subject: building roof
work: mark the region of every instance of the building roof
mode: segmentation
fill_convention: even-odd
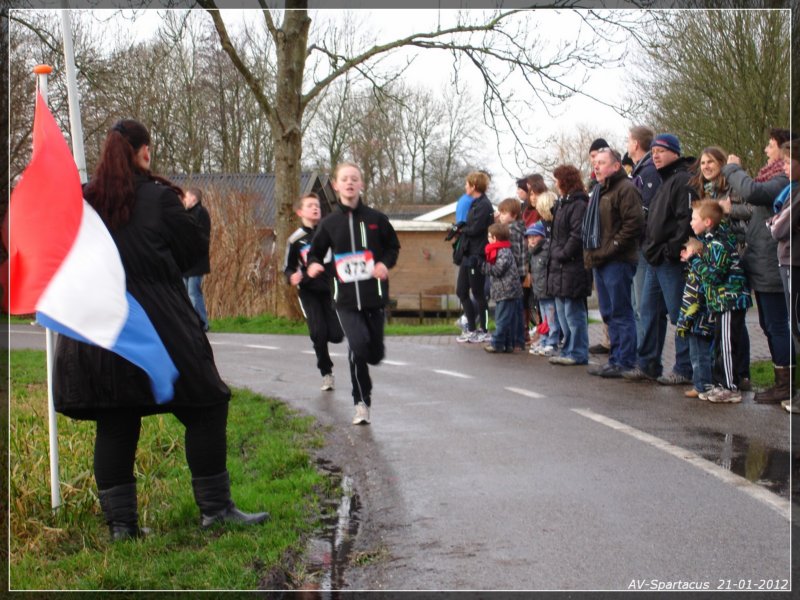
[[[436,221],[450,214],[454,214],[456,209],[457,201],[435,209],[424,214],[418,216],[413,219],[415,221],[431,222]]]
[[[256,214],[266,225],[271,226],[275,224],[276,214],[275,191],[276,187],[276,177],[274,173],[258,174],[242,173],[238,174],[222,173],[199,173],[197,174],[174,174],[166,177],[171,181],[182,187],[197,187],[201,189],[215,188],[219,190],[253,195],[262,200],[257,206]],[[326,214],[335,203],[335,198],[333,190],[330,185],[328,176],[314,171],[303,171],[300,177],[300,193],[305,194],[313,191],[321,197],[323,214]]]

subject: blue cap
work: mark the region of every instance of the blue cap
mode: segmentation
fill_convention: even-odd
[[[525,236],[534,236],[536,235],[544,237],[546,236],[546,231],[544,225],[541,221],[537,221],[525,231]]]
[[[664,148],[671,151],[680,156],[681,154],[681,147],[677,136],[669,133],[664,133],[657,135],[651,144],[651,148],[656,146]]]

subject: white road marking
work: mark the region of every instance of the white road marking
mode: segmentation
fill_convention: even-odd
[[[457,372],[453,371],[435,369],[432,371],[440,374],[460,378],[469,379],[473,378],[472,376]]]
[[[690,451],[612,419],[584,409],[571,409],[572,411],[651,445],[680,459],[733,486],[770,507],[786,519],[790,521],[791,505],[788,501],[764,488],[709,461]]]
[[[246,344],[245,347],[258,349],[273,350],[280,350],[280,347],[262,345]]]
[[[519,388],[511,387],[506,387],[505,389],[514,393],[533,398],[545,398],[546,396],[535,392]]]
[[[341,353],[330,352],[328,356],[335,357],[345,357],[348,355]],[[304,354],[313,355],[315,355],[315,351],[311,350],[307,350],[305,351],[300,351]]]
[[[387,360],[383,360],[381,364],[385,364],[393,366],[406,366],[409,364],[408,363],[397,361]]]
[[[37,331],[23,331],[14,329],[9,331],[12,337],[19,334],[28,335],[37,335],[42,336],[46,334],[44,329]]]
[[[212,345],[240,345],[234,342],[216,341],[214,341],[209,339],[209,343]]]

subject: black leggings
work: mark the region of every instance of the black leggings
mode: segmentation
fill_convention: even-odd
[[[468,266],[469,257],[464,257],[459,269],[456,290],[457,295],[460,300],[468,322],[468,331],[475,331],[476,327],[484,331],[487,329],[487,312],[488,304],[484,288],[486,277],[476,268]],[[475,301],[474,307],[470,296],[470,291]]]
[[[94,471],[98,489],[103,490],[116,486],[135,482],[134,471],[134,461],[141,428],[141,414],[134,410],[105,411],[97,420],[94,460]],[[187,462],[193,477],[204,477],[218,474],[226,470],[226,431],[228,402],[213,406],[177,408],[172,412],[185,427],[185,449]]]

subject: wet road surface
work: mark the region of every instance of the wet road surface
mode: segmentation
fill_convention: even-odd
[[[338,389],[322,393],[309,339],[301,336],[254,336],[211,334],[215,355],[225,381],[282,399],[328,426],[329,445],[322,451],[325,460],[339,466],[358,494],[360,527],[351,551],[376,558],[337,573],[337,584],[349,589],[392,589],[617,590],[679,582],[716,588],[747,580],[751,586],[781,586],[789,577],[789,415],[775,407],[747,403],[720,406],[682,397],[682,388],[589,377],[584,367],[560,367],[528,354],[488,355],[477,345],[457,345],[438,338],[387,338],[387,361],[373,370],[373,425],[350,426],[353,411],[344,344],[332,347]]]

